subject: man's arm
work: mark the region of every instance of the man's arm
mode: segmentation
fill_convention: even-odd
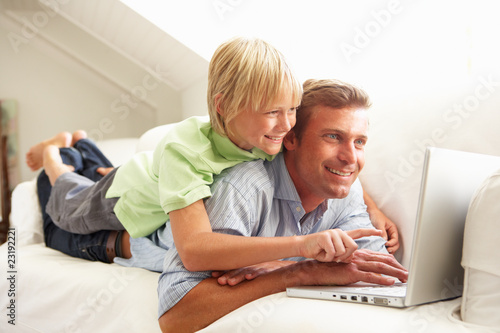
[[[253,280],[242,283],[235,286],[220,286],[215,278],[208,278],[202,281],[188,292],[179,302],[161,316],[159,321],[162,332],[189,332],[201,329],[234,310],[256,299],[279,292],[285,291],[287,287],[302,285],[313,285],[332,284],[343,285],[360,281],[379,284],[390,285],[394,283],[392,276],[406,282],[407,272],[391,255],[379,253],[367,250],[359,250],[354,253],[351,263],[320,263],[316,261],[304,261],[289,265],[261,276]]]
[[[389,253],[394,253],[400,247],[399,240],[399,236],[397,228],[394,222],[391,220],[381,211],[373,200],[363,188],[363,198],[365,203],[367,207],[367,211],[374,226],[376,228],[384,232],[383,238],[387,240],[386,247]]]

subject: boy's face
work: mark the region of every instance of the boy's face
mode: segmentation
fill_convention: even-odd
[[[323,106],[316,106],[299,142],[291,132],[285,141],[286,152],[285,158],[288,170],[300,196],[302,201],[309,199],[318,204],[326,199],[335,198],[343,198],[348,195],[351,187],[364,165],[364,148],[367,140],[368,124],[367,112],[363,109],[335,109]]]
[[[268,154],[272,155],[276,154],[280,151],[284,137],[295,124],[296,120],[296,104],[294,104],[290,93],[288,94],[283,94],[278,98],[270,109],[254,111],[248,110],[243,111],[233,118],[229,125],[228,136],[233,143],[245,150],[250,150],[255,147],[260,149]]]

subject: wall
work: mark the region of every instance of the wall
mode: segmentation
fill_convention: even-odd
[[[155,78],[154,73],[150,73],[111,48],[60,17],[53,17],[46,26],[38,28],[34,25],[30,25],[33,13],[20,13],[19,17],[26,18],[29,23],[20,24],[3,13],[0,17],[0,72],[2,76],[0,80],[0,98],[12,98],[18,100],[19,124],[19,140],[21,180],[30,179],[36,175],[25,166],[24,157],[29,148],[34,144],[63,130],[73,131],[77,129],[85,129],[94,140],[112,138],[138,136],[148,129],[159,124],[183,120],[182,93],[174,90]]]
[[[182,91],[181,90],[181,95],[183,115],[184,118],[187,118],[191,116],[201,116],[208,115],[207,104],[207,100],[206,95],[208,82],[207,79],[208,73],[205,73],[202,78],[193,84]]]
[[[499,68],[495,60],[500,53],[500,49],[490,42],[500,26],[495,14],[498,6],[496,0],[445,0],[437,2],[430,0],[363,0],[352,2],[336,0],[314,0],[306,2],[299,0],[252,1],[234,0],[212,0],[200,2],[194,7],[191,2],[143,0],[120,0],[209,61],[219,43],[235,35],[255,36],[266,39],[284,53],[302,80],[317,76],[339,77],[380,86],[380,82],[396,87],[395,80],[414,81],[416,86],[422,82],[438,85],[427,78],[431,71],[442,80],[451,75],[447,81],[453,82],[457,76],[471,75],[473,70]],[[405,68],[401,71],[395,71],[396,68]],[[384,76],[373,75],[383,72]]]

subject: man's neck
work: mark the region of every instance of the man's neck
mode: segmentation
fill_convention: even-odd
[[[284,161],[295,188],[298,194],[305,212],[306,214],[316,209],[319,205],[325,201],[325,198],[321,198],[315,195],[304,185],[300,178],[295,171],[294,167],[292,165],[292,161],[287,158],[287,154],[285,152],[284,157]]]

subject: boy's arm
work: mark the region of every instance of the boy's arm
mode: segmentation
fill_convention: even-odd
[[[346,232],[339,229],[332,229],[309,235],[285,237],[246,237],[217,233],[212,231],[203,200],[200,200],[184,208],[169,212],[172,232],[176,248],[185,267],[191,271],[218,270],[226,270],[238,268],[269,261],[291,257],[305,257],[327,262],[332,261],[345,261],[358,248],[353,239],[372,235],[380,236],[380,231],[373,229],[359,229]]]
[[[277,258],[268,259],[270,254],[263,254],[262,247],[271,248],[273,243],[274,247],[273,251],[278,258],[286,256],[290,251],[290,247],[296,246],[296,238],[289,237],[269,242],[270,239],[243,237],[212,232],[210,222],[203,201],[200,200],[186,207],[169,213],[172,232],[177,251],[185,267],[191,271],[218,270],[225,270],[247,266],[259,262],[272,260]]]
[[[183,332],[199,330],[232,311],[252,301],[265,296],[286,290],[287,287],[302,285],[336,284],[340,285],[352,283],[359,281],[389,285],[395,282],[391,275],[403,281],[407,280],[407,271],[396,261],[392,255],[383,254],[367,250],[359,250],[354,253],[352,263],[320,263],[316,261],[304,261],[289,265],[261,276],[253,280],[244,282],[235,286],[219,286],[215,278],[209,278],[202,281],[187,293],[180,301],[161,316],[160,321],[160,326],[163,332]]]

